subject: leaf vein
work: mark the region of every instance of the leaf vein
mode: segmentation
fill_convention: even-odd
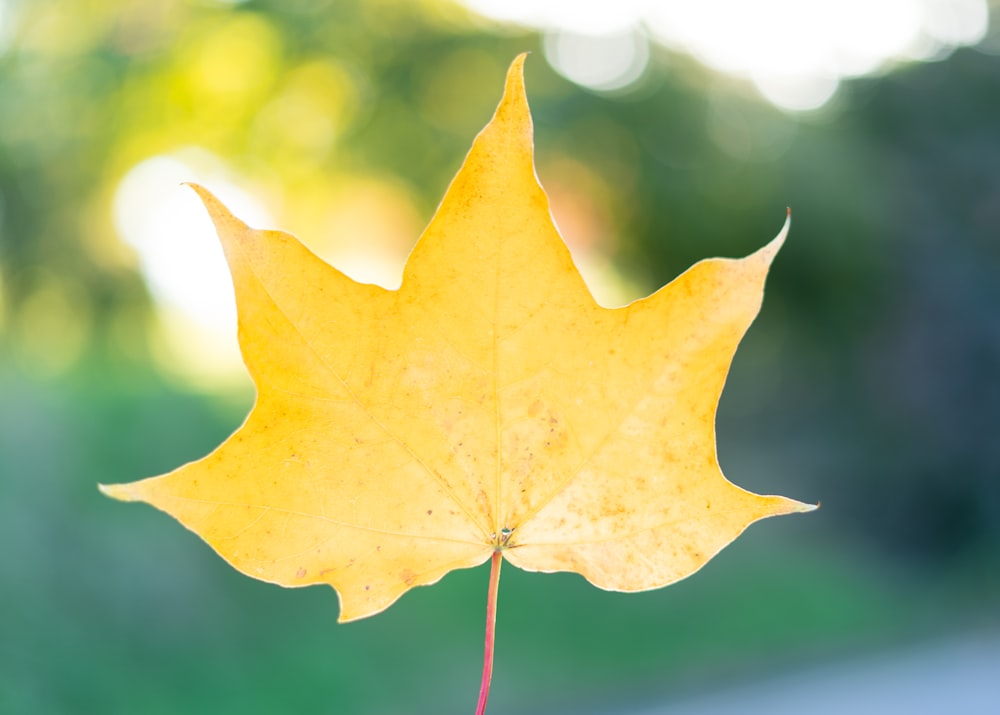
[[[305,336],[296,324],[275,299],[267,285],[262,279],[252,262],[246,255],[241,242],[237,241],[247,266],[276,310],[281,314],[298,336],[303,344],[315,355],[326,369],[343,387],[352,400],[371,421],[403,448],[442,489],[471,522],[477,526],[485,535],[488,531],[460,499],[448,481],[433,469],[398,435],[374,415],[328,361]]]

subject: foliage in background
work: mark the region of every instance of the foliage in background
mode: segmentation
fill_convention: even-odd
[[[121,177],[147,157],[201,147],[271,197],[275,222],[322,242],[344,223],[343,206],[392,205],[394,220],[416,236],[494,100],[492,80],[514,54],[540,46],[533,33],[496,29],[443,2],[49,2],[8,3],[0,49],[0,534],[5,545],[0,598],[0,709],[17,712],[150,711],[226,712],[282,709],[288,681],[303,685],[297,704],[341,702],[353,712],[368,663],[382,662],[430,704],[441,694],[421,691],[420,669],[454,669],[461,683],[479,668],[449,654],[477,648],[479,616],[480,573],[446,579],[444,606],[416,591],[387,622],[344,634],[308,625],[330,612],[322,595],[302,595],[303,612],[277,617],[276,595],[217,573],[197,542],[173,547],[168,524],[143,524],[149,515],[124,516],[92,492],[96,481],[125,481],[199,456],[236,427],[249,396],[207,399],[158,376],[149,334],[156,319],[133,254],[115,234],[110,206]],[[745,669],[757,654],[773,660],[902,631],[904,624],[955,624],[985,618],[1000,593],[993,557],[1000,542],[1000,321],[1000,138],[1000,58],[970,50],[873,80],[853,80],[830,113],[790,117],[762,104],[739,83],[716,77],[685,58],[656,49],[647,76],[631,93],[604,97],[576,88],[535,61],[529,67],[541,175],[567,238],[592,246],[633,278],[632,297],[662,283],[703,255],[743,255],[779,226],[786,205],[793,207],[794,237],[778,259],[764,314],[741,348],[720,410],[721,465],[739,463],[754,491],[807,493],[823,499],[812,529],[826,529],[826,557],[816,564],[797,555],[781,525],[761,527],[800,567],[806,582],[785,583],[779,574],[738,589],[735,562],[707,569],[701,580],[621,608],[565,579],[555,595],[518,575],[507,583],[508,649],[521,659],[496,665],[500,680],[530,682],[538,661],[565,663],[566,672],[525,695],[541,713],[544,703],[583,700],[697,675],[710,662]],[[751,617],[738,624],[716,615],[717,637],[689,631],[694,617],[720,605],[721,594],[736,595]],[[402,632],[427,650],[417,664],[392,647]],[[566,644],[539,642],[531,624],[541,613]],[[580,639],[572,623],[601,610],[592,639]],[[310,654],[287,651],[284,670],[267,670],[305,632]],[[774,623],[780,612],[798,612],[803,625],[789,633]],[[138,550],[143,529],[163,537],[153,553]],[[442,613],[456,614],[454,632],[430,631]],[[730,559],[772,561],[738,544]],[[399,711],[389,692],[369,712]],[[135,544],[112,545],[123,528],[136,535]],[[495,704],[528,707],[498,689]],[[145,598],[159,599],[153,616],[135,606]],[[207,645],[196,660],[186,648],[195,640]],[[248,591],[254,604],[234,610]]]

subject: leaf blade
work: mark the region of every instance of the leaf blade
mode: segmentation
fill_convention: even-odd
[[[358,284],[325,263],[289,234],[248,228],[202,187],[193,185],[217,227],[233,277],[243,353],[258,396],[246,422],[211,454],[165,475],[101,490],[117,499],[145,501],[179,519],[242,573],[289,587],[326,582],[338,591],[342,622],[378,613],[410,588],[435,582],[452,569],[480,565],[498,550],[521,569],[578,572],[601,588],[629,591],[657,588],[692,574],[755,520],[813,508],[783,497],[755,495],[730,483],[719,468],[715,447],[715,413],[735,349],[762,304],[764,279],[789,229],[747,258],[703,260],[651,296],[620,309],[601,308],[589,293],[551,217],[547,198],[534,172],[531,118],[524,88],[522,55],[512,63],[498,110],[478,137],[408,261],[399,291]]]

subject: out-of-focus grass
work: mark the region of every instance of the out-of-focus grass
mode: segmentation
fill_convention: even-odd
[[[455,572],[433,587],[415,590],[383,614],[358,623],[336,625],[337,597],[327,588],[287,590],[240,576],[168,517],[142,505],[121,504],[101,497],[95,485],[154,474],[205,454],[238,425],[252,398],[246,393],[222,402],[175,390],[151,373],[116,378],[93,366],[58,382],[39,383],[9,372],[0,376],[0,537],[6,579],[0,596],[0,712],[200,713],[347,712],[355,713],[466,712],[478,686],[487,570]],[[508,566],[502,575],[494,704],[495,712],[544,712],[549,708],[626,702],[716,678],[756,672],[794,658],[813,657],[887,642],[925,623],[928,607],[926,591],[870,567],[839,545],[813,539],[804,516],[758,524],[695,576],[666,590],[627,595],[601,592],[574,575],[526,574]]]

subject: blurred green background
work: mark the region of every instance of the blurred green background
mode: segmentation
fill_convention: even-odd
[[[491,713],[611,712],[804,664],[840,661],[955,634],[996,632],[1000,625],[1000,60],[996,29],[962,31],[963,15],[926,47],[832,79],[804,99],[764,100],[767,81],[710,69],[711,56],[675,42],[656,23],[612,28],[618,45],[572,32],[586,2],[568,10],[566,28],[544,17],[533,25],[494,21],[445,0],[161,0],[0,0],[0,713],[445,713],[470,711],[478,688],[487,569],[455,572],[433,587],[415,590],[377,618],[337,626],[337,599],[329,589],[286,590],[242,577],[165,515],[100,497],[95,486],[157,474],[204,455],[239,424],[253,400],[248,380],[233,364],[235,333],[225,273],[201,269],[218,261],[209,223],[181,180],[201,180],[253,223],[291,230],[328,259],[366,280],[398,281],[402,261],[499,97],[505,68],[516,54],[530,49],[526,78],[535,120],[538,170],[558,223],[602,301],[619,304],[650,292],[703,256],[748,254],[772,237],[792,206],[792,234],[771,272],[764,308],[737,355],[719,413],[719,458],[732,481],[755,491],[823,502],[816,514],[759,523],[694,577],[667,589],[635,595],[601,593],[576,576],[503,572]],[[735,19],[720,16],[715,30],[732,32]],[[795,28],[777,28],[792,47]],[[981,14],[986,3],[956,2]]]

